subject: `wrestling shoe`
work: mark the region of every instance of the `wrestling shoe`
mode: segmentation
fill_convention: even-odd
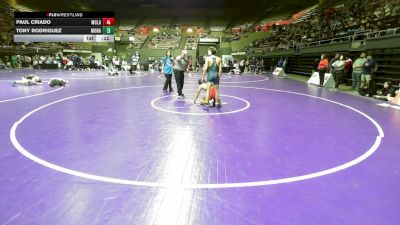
[[[220,109],[222,107],[222,103],[220,99],[216,102],[215,106],[216,104],[217,109]]]

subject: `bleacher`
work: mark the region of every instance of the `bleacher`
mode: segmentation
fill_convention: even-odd
[[[397,84],[400,82],[400,49],[385,49],[383,50],[376,50],[371,52],[376,60],[378,65],[378,68],[375,74],[374,78],[378,84],[382,84],[386,81],[391,81]]]
[[[5,2],[4,1],[0,1],[0,47],[2,48],[6,48],[12,45],[13,39],[13,35],[12,37],[13,32],[12,28],[13,18],[13,13],[15,10],[9,5]]]
[[[158,35],[151,37],[150,41],[147,47],[151,49],[177,49],[179,45],[181,38],[181,36],[179,35],[174,35],[169,34],[165,35]]]
[[[210,26],[210,31],[215,32],[221,32],[225,31],[225,28],[227,27],[223,26]]]
[[[375,50],[366,51],[371,54],[376,61],[378,66],[373,78],[378,85],[382,85],[386,81],[391,81],[397,85],[400,81],[400,49],[381,49]],[[297,74],[306,76],[310,76],[313,70],[315,70],[314,63],[316,59],[320,59],[320,54],[306,54],[302,55],[289,55],[287,63],[286,72],[292,74]],[[348,56],[354,61],[358,58],[361,52],[337,52],[342,55]],[[274,61],[276,65],[276,63],[280,57],[278,56],[273,61],[273,57],[264,57],[266,62]],[[330,61],[336,52],[331,52],[329,58]],[[350,80],[352,78],[347,76],[346,80]]]
[[[159,26],[166,27],[170,25],[173,19],[174,18],[168,17],[156,17],[158,18],[152,17],[145,17],[141,23],[142,24],[148,25]]]
[[[146,41],[148,37],[148,35],[142,34],[135,34],[131,35],[128,35],[134,37],[133,41],[130,41],[130,43],[128,47],[126,48],[129,49],[140,49]],[[129,41],[129,36],[128,39]]]
[[[277,26],[270,31],[271,35],[265,39],[256,41],[243,50],[255,53],[259,53],[284,49],[294,48],[297,46],[305,46],[327,44],[339,41],[351,41],[357,38],[358,33],[372,33],[381,30],[393,29],[400,26],[400,21],[397,19],[400,14],[400,2],[393,0],[389,0],[384,2],[375,0],[369,2],[365,5],[360,5],[360,0],[346,1],[342,0],[340,1],[328,1],[312,9],[302,17],[299,18],[293,25],[287,26]],[[350,10],[355,10],[358,12],[353,15],[356,19],[349,15]],[[364,36],[365,39],[370,36]],[[356,10],[361,8],[363,10]]]
[[[185,49],[189,50],[193,50],[197,49],[198,39],[198,37],[196,36],[189,36],[188,38],[187,36],[186,42],[184,48]]]
[[[307,76],[311,76],[312,70],[316,70],[312,67],[314,67],[314,62],[315,60],[320,58],[320,54],[316,55],[317,54],[311,54],[309,55],[302,55],[300,56],[292,55],[288,57],[287,65],[286,69],[287,73],[297,74]]]
[[[225,31],[226,28],[228,24],[228,21],[223,17],[212,17],[214,18],[210,18],[210,31],[215,32],[221,32]]]
[[[177,27],[188,26],[205,27],[205,19],[202,17],[179,17],[174,21],[173,22],[173,26],[179,26]]]
[[[63,48],[65,49],[69,49],[80,50],[85,49],[80,45],[82,44],[76,43],[62,43]],[[49,46],[49,48],[56,48],[56,46],[52,45],[54,46]],[[45,43],[40,43],[43,44]],[[53,44],[55,43],[50,43]]]

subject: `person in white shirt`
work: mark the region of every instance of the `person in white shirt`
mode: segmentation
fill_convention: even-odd
[[[239,64],[240,73],[244,73],[245,67],[245,65],[246,59],[242,59]]]
[[[232,71],[233,74],[237,75],[241,74],[240,67],[238,63],[236,62],[235,61]]]
[[[333,75],[335,82],[335,86],[334,90],[337,91],[339,91],[339,86],[343,78],[345,63],[345,61],[343,55],[341,55],[338,60],[337,60],[332,64],[333,70]]]
[[[121,67],[123,71],[128,71],[130,68],[130,66],[129,66],[127,61],[123,58],[121,63]]]
[[[115,69],[119,71],[121,68],[120,63],[120,59],[119,61],[118,57],[114,57],[113,60],[113,62]]]

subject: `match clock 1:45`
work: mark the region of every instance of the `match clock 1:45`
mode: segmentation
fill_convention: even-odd
[[[104,26],[103,29],[103,34],[114,34],[114,27],[112,26]]]

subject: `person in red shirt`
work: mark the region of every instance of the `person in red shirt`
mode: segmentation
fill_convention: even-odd
[[[322,87],[324,83],[325,75],[329,68],[329,63],[328,58],[326,54],[322,54],[321,59],[318,66],[319,76],[320,82],[319,86]]]
[[[196,104],[196,100],[197,100],[201,92],[202,91],[206,91],[207,89],[207,85],[205,81],[201,79],[199,79],[198,82],[199,86],[197,91],[195,95],[194,104]],[[209,100],[208,104],[210,104],[210,106],[215,106],[216,101],[215,96],[216,98],[215,93],[216,95],[215,87],[212,85],[210,88],[209,94],[208,98]],[[200,104],[206,104],[204,102],[206,98],[205,96],[203,99],[203,102]]]
[[[346,57],[344,72],[346,78],[350,78],[351,79],[352,72],[352,68],[353,62],[351,58],[350,57]]]

